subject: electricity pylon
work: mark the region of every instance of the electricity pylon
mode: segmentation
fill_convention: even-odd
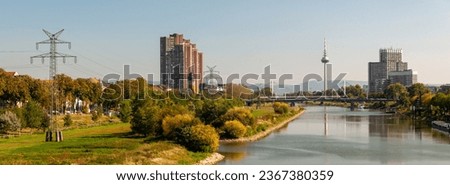
[[[50,58],[49,73],[49,78],[51,85],[51,97],[50,116],[50,120],[49,129],[46,133],[46,141],[52,141],[52,133],[54,132],[56,135],[55,142],[59,142],[63,140],[62,132],[58,130],[58,126],[53,117],[53,116],[57,111],[55,110],[56,100],[56,79],[55,79],[57,72],[57,58],[62,58],[64,64],[67,58],[73,58],[75,63],[77,62],[76,57],[77,56],[73,56],[57,52],[56,47],[57,44],[67,44],[69,49],[71,49],[71,44],[72,43],[57,39],[65,29],[63,29],[58,32],[53,34],[43,29],[43,31],[49,38],[49,39],[36,43],[36,50],[39,50],[39,45],[44,44],[50,44],[50,52],[35,56],[30,57],[30,62],[33,63],[33,59],[37,58],[41,58],[43,64],[46,58]]]
[[[203,82],[206,84],[210,86],[214,85],[211,82],[212,79],[215,79],[215,74],[219,74],[220,73],[219,71],[215,71],[213,70],[217,67],[216,65],[212,67],[208,66],[207,65],[208,71],[203,71],[205,72],[209,72],[208,80],[207,82]],[[217,84],[217,88],[219,85],[220,84]]]
[[[210,74],[211,79],[212,78],[214,74],[215,73],[219,73],[219,71],[214,71],[214,70],[217,66],[216,65],[212,67],[208,66],[207,65],[208,71],[204,71],[207,72],[211,73]]]

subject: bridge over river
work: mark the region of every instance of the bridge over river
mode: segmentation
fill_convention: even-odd
[[[297,102],[301,103],[309,101],[320,102],[346,102],[350,103],[365,102],[383,102],[396,101],[392,99],[382,98],[349,98],[337,96],[331,96],[327,97],[319,96],[262,96],[253,99],[249,99],[245,100],[247,104],[251,104],[261,102],[261,103],[268,102],[278,102],[297,103]]]

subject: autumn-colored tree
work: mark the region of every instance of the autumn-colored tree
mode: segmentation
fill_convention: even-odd
[[[396,84],[390,84],[385,91],[385,93],[388,98],[396,100],[398,105],[400,105],[404,107],[408,107],[410,104],[408,94],[406,87],[399,83],[394,83]]]

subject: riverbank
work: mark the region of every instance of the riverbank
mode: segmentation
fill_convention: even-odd
[[[195,164],[196,165],[213,165],[218,163],[224,159],[226,157],[218,153],[212,153],[211,155]]]
[[[276,125],[271,127],[264,131],[248,137],[246,137],[235,139],[228,139],[220,140],[220,144],[238,143],[251,142],[259,140],[269,135],[270,134],[274,131],[278,130],[283,127],[285,126],[295,119],[296,119],[300,116],[305,112],[305,110],[301,110],[300,112],[285,120],[281,122]]]

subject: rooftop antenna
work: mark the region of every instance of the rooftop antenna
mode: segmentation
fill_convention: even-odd
[[[58,39],[58,38],[62,33],[65,30],[63,29],[53,34],[44,29],[43,28],[43,32],[47,35],[49,39],[36,43],[36,50],[39,50],[39,45],[46,44],[50,44],[50,52],[35,56],[30,57],[30,63],[32,64],[34,59],[41,59],[42,63],[44,63],[46,57],[50,59],[49,74],[49,79],[51,83],[51,95],[50,118],[50,122],[48,131],[46,133],[46,142],[52,141],[52,132],[54,132],[56,136],[55,141],[59,142],[63,140],[62,131],[58,130],[58,126],[55,122],[53,115],[57,111],[55,110],[56,100],[56,79],[55,79],[57,72],[57,58],[61,58],[65,64],[66,58],[73,58],[75,63],[77,62],[77,57],[57,52],[56,47],[57,44],[67,44],[69,49],[71,49],[71,43]]]

